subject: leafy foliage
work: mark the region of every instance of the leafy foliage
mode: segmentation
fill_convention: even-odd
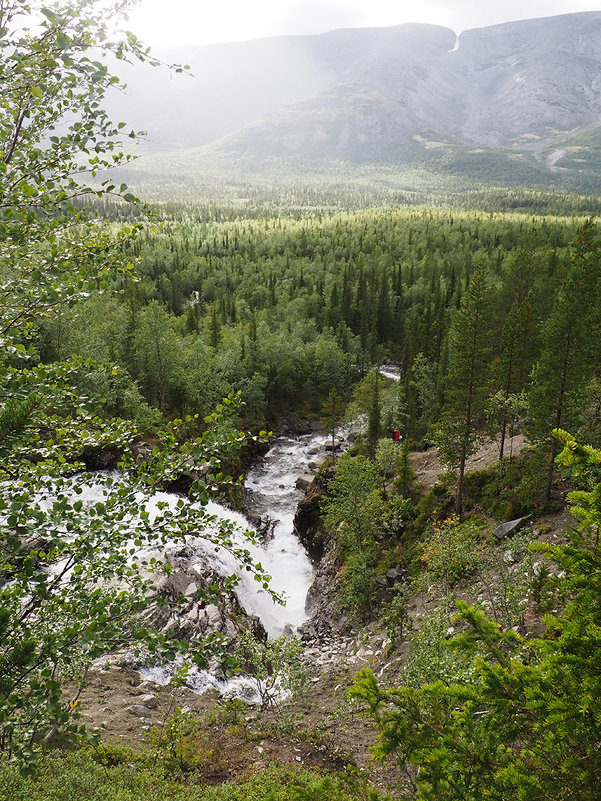
[[[223,645],[218,638],[201,643],[167,643],[146,627],[143,617],[151,595],[151,576],[163,567],[152,551],[169,540],[183,541],[188,534],[204,532],[208,543],[231,550],[248,570],[255,570],[247,551],[235,543],[232,526],[213,519],[205,512],[208,493],[229,486],[218,459],[235,454],[244,438],[227,417],[238,405],[232,396],[203,421],[204,434],[184,443],[195,415],[167,427],[147,461],[137,461],[128,447],[138,434],[133,426],[107,414],[99,397],[86,397],[81,386],[95,383],[90,375],[118,375],[120,370],[75,355],[67,360],[41,359],[36,348],[44,322],[61,315],[77,297],[108,287],[108,282],[132,269],[122,251],[133,230],[100,223],[74,201],[90,193],[119,195],[126,203],[134,200],[123,183],[118,189],[106,180],[93,188],[83,181],[128,158],[120,152],[120,124],[113,124],[101,106],[107,91],[118,83],[106,66],[106,57],[150,59],[132,34],[112,40],[109,25],[118,24],[128,2],[60,2],[47,7],[38,2],[13,1],[0,4],[0,216],[0,329],[2,333],[0,422],[0,748],[29,768],[41,741],[86,734],[77,724],[78,692],[69,700],[63,690],[66,679],[83,684],[88,666],[101,654],[134,642],[164,654],[192,647],[200,663]],[[156,496],[167,483],[190,469],[199,471],[189,502],[181,498],[168,502]],[[120,474],[91,474],[84,469],[90,452],[109,447],[119,459]],[[145,403],[132,392],[131,400],[140,412]],[[268,585],[260,567],[256,578]]]
[[[557,583],[566,600],[564,612],[545,615],[547,630],[544,638],[525,637],[512,630],[502,631],[478,609],[458,600],[459,617],[466,629],[450,641],[449,646],[473,661],[474,676],[471,683],[439,680],[414,687],[382,690],[370,670],[361,671],[351,694],[365,704],[380,733],[376,753],[380,758],[394,754],[413,784],[416,799],[463,800],[515,798],[536,799],[560,798],[590,800],[598,796],[600,695],[598,665],[601,643],[599,607],[601,569],[597,534],[601,520],[601,485],[569,495],[580,523],[565,546],[536,545],[537,549],[558,565]],[[568,433],[555,432],[565,448],[558,458],[576,474],[590,474],[601,462],[601,453],[593,448],[580,446]]]
[[[479,543],[482,525],[473,519],[462,522],[455,516],[438,523],[434,523],[421,547],[421,558],[426,570],[422,578],[425,583],[432,582],[439,583],[447,595],[457,583],[468,578],[478,569],[482,561]]]
[[[106,801],[109,797],[115,801],[163,801],[167,798],[177,801],[287,801],[291,798],[300,799],[318,798],[324,801],[363,801],[365,794],[344,777],[327,778],[315,772],[292,767],[272,766],[218,787],[208,787],[188,775],[184,779],[164,774],[162,766],[153,766],[153,758],[146,753],[142,754],[124,746],[104,745],[95,751],[85,750],[63,754],[56,752],[45,755],[41,761],[38,774],[32,777],[23,777],[6,761],[0,762],[0,801],[45,801],[49,798],[60,801],[81,797],[89,801]]]
[[[377,468],[371,460],[364,456],[352,457],[347,453],[339,459],[336,473],[328,488],[328,495],[324,502],[324,521],[327,529],[335,533],[337,543],[341,551],[343,567],[341,576],[342,588],[339,600],[342,610],[356,618],[362,618],[372,609],[378,588],[377,579],[378,573],[377,568],[379,552],[378,542],[382,518],[383,506],[379,488],[380,482]]]
[[[152,596],[153,582],[142,577],[141,568],[149,575],[162,571],[162,562],[153,554],[165,541],[184,541],[186,536],[202,531],[207,541],[231,550],[248,569],[254,569],[247,551],[236,544],[231,526],[208,515],[202,502],[211,484],[224,486],[215,452],[226,452],[238,443],[223,437],[223,414],[215,415],[205,436],[180,446],[174,433],[164,440],[164,450],[156,449],[151,462],[136,463],[131,456],[122,458],[120,468],[126,476],[80,472],[75,477],[60,475],[54,467],[73,469],[65,460],[63,448],[45,443],[49,456],[29,465],[21,459],[18,480],[5,481],[0,502],[2,631],[0,655],[4,671],[0,687],[0,745],[28,760],[36,743],[50,733],[68,735],[78,733],[71,720],[78,707],[75,698],[70,704],[61,691],[65,679],[85,680],[86,667],[100,655],[136,641],[171,655],[174,647],[194,650],[201,664],[218,642],[160,645],[160,640],[145,627],[142,614]],[[172,504],[156,497],[166,480],[189,468],[192,463],[205,470],[206,478],[193,486],[192,495],[200,504],[174,498]],[[83,492],[89,497],[92,488],[94,500],[83,502]]]
[[[307,676],[307,670],[301,659],[302,644],[297,638],[285,635],[273,640],[260,639],[250,632],[241,632],[234,657],[239,661],[241,672],[248,675],[260,699],[261,709],[278,704],[282,697],[297,692],[302,688]]]

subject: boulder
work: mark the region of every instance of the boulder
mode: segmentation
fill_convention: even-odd
[[[295,483],[296,488],[305,491],[307,490],[313,479],[313,476],[309,474],[307,474],[298,477]]]
[[[156,695],[152,694],[146,694],[141,696],[138,700],[140,704],[148,709],[153,710],[158,709],[158,699]]]
[[[279,522],[279,520],[267,514],[248,514],[247,519],[255,530],[258,537],[264,544],[268,542],[274,537],[275,528]]]
[[[169,632],[182,639],[191,639],[213,634],[223,634],[235,638],[238,628],[264,631],[253,617],[246,615],[233,591],[226,589],[226,579],[214,570],[207,559],[186,545],[169,548],[162,556],[170,570],[167,574],[158,571],[147,575],[155,584],[156,599],[147,610],[146,616],[149,623],[164,633]],[[215,586],[222,588],[223,592],[218,598],[211,597]]]
[[[330,550],[321,560],[317,568],[314,581],[307,593],[306,610],[310,615],[309,619],[298,629],[303,642],[328,643],[333,639],[348,634],[353,630],[348,618],[340,613],[337,607],[337,596],[339,588],[338,573],[338,566],[334,555]]]
[[[385,574],[386,582],[389,587],[396,585],[407,583],[409,580],[409,575],[407,569],[398,565],[389,569]]]
[[[145,706],[141,704],[136,704],[129,706],[125,709],[129,714],[133,715],[139,718],[143,718],[150,719],[152,716],[150,709]]]
[[[116,447],[108,447],[96,448],[91,446],[86,448],[81,455],[81,460],[85,463],[86,469],[91,471],[100,470],[115,469],[122,455],[122,450]]]
[[[292,414],[280,420],[277,430],[278,434],[294,437],[313,433],[314,427],[307,421],[301,419],[297,414]]]
[[[141,461],[147,461],[151,456],[154,446],[146,441],[142,440],[139,440],[131,443],[130,449],[135,459]]]
[[[322,558],[329,538],[321,525],[321,510],[320,506],[321,500],[325,493],[327,484],[333,474],[333,468],[327,468],[321,470],[311,482],[307,488],[304,496],[299,502],[294,519],[294,530],[300,541],[306,549],[313,562],[317,563]]]
[[[529,516],[525,516],[502,524],[497,527],[494,532],[494,536],[499,540],[500,540],[506,537],[517,533],[526,526],[529,520]]]

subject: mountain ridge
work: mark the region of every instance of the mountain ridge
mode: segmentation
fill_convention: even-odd
[[[596,146],[570,141],[579,135],[601,130],[601,11],[583,12],[505,23],[465,31],[460,34],[441,26],[412,23],[386,28],[347,28],[313,36],[278,37],[160,52],[165,60],[191,63],[193,78],[161,74],[149,85],[133,73],[130,92],[116,109],[152,132],[147,148],[156,152],[189,151],[193,162],[207,165],[221,162],[258,168],[273,162],[316,166],[329,162],[405,164],[416,160],[443,163],[459,156],[469,162],[470,150],[484,149],[490,157],[520,161],[540,173],[541,180],[597,181],[601,176],[601,161]]]

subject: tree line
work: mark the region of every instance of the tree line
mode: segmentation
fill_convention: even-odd
[[[37,346],[44,361],[85,353],[102,362],[118,363],[118,372],[94,377],[110,410],[151,425],[158,415],[206,414],[228,392],[242,391],[246,421],[253,426],[272,422],[289,410],[317,413],[332,387],[348,402],[358,381],[373,367],[390,360],[401,366],[398,406],[386,422],[417,443],[434,437],[461,478],[457,508],[461,507],[461,482],[466,459],[483,429],[496,427],[504,441],[510,423],[528,417],[530,436],[543,441],[551,428],[566,424],[593,443],[599,432],[597,334],[599,238],[593,222],[577,219],[416,208],[368,210],[341,214],[314,214],[298,219],[279,216],[206,222],[186,218],[143,228],[134,241],[123,244],[124,257],[137,265],[132,273],[113,276],[109,289],[91,294],[88,299],[41,322]],[[555,447],[548,438],[550,483]]]

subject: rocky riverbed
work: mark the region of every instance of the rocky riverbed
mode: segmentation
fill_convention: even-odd
[[[330,473],[318,470],[327,456],[332,438],[295,417],[286,420],[266,453],[258,454],[247,472],[243,494],[245,509],[243,514],[211,502],[206,509],[210,516],[226,518],[238,527],[237,545],[247,549],[255,563],[260,563],[271,577],[270,586],[286,603],[275,603],[247,571],[239,571],[240,580],[234,591],[227,579],[238,567],[233,555],[224,549],[216,549],[199,534],[144,555],[159,560],[165,568],[148,575],[155,587],[155,595],[148,612],[148,621],[161,632],[189,641],[217,634],[234,641],[239,630],[250,630],[258,637],[277,637],[284,633],[299,634],[310,649],[350,634],[349,622],[335,614],[334,603],[336,568],[332,558],[324,557],[328,543],[319,525],[319,501]],[[206,671],[193,671],[189,683],[198,693],[213,687],[227,694],[238,691],[246,695],[247,689],[228,681],[219,663],[213,660]],[[164,684],[168,682],[176,666],[145,664],[145,656],[120,653],[110,659]],[[154,502],[174,504],[178,495],[163,492]],[[217,587],[221,588],[220,600],[211,599],[211,591]],[[245,540],[244,529],[252,529],[255,541]],[[340,440],[335,444],[342,449],[349,442]]]

